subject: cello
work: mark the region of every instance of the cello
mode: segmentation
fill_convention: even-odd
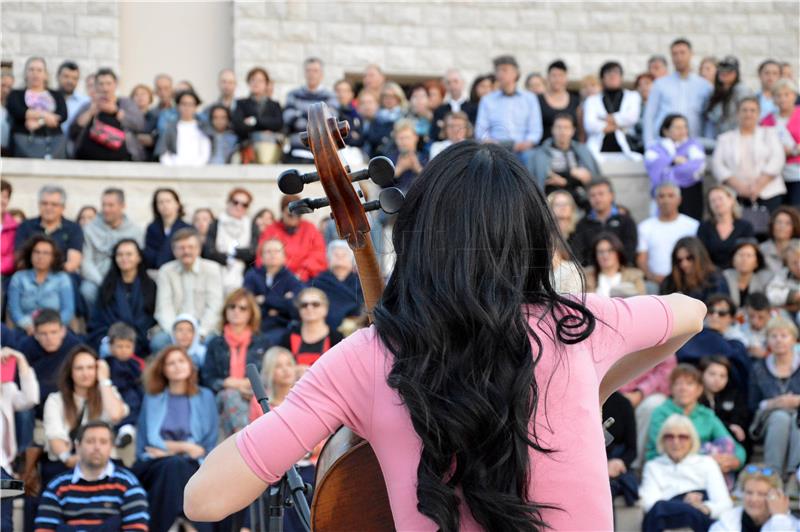
[[[389,214],[396,213],[402,205],[404,197],[400,190],[394,187],[394,165],[387,157],[376,157],[370,160],[367,169],[353,172],[342,163],[339,151],[345,147],[344,138],[349,134],[349,124],[334,117],[324,102],[313,104],[309,110],[307,131],[301,134],[300,139],[313,153],[316,172],[301,175],[295,170],[288,170],[279,176],[278,185],[284,194],[299,194],[305,184],[320,181],[325,192],[325,198],[306,198],[290,203],[289,208],[293,213],[302,214],[329,206],[340,238],[346,241],[354,254],[367,312],[370,316],[383,291],[383,281],[375,251],[369,234],[370,226],[366,212],[380,209]],[[367,442],[345,427],[341,427],[325,444],[317,463],[315,492],[311,509],[311,528],[318,531],[345,530],[373,531],[394,530],[394,524],[384,478],[374,451]],[[378,199],[363,204],[351,183],[369,179],[383,188]]]

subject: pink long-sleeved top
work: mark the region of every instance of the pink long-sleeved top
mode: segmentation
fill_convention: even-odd
[[[530,497],[537,502],[557,505],[561,510],[544,510],[543,517],[555,530],[613,530],[613,521],[599,400],[599,384],[611,366],[625,355],[662,343],[671,336],[673,322],[670,307],[657,296],[642,296],[625,299],[612,299],[587,294],[587,305],[598,318],[595,330],[587,340],[576,345],[553,345],[550,318],[531,317],[530,322],[543,344],[543,355],[535,371],[540,390],[540,405],[535,422],[537,434],[544,446],[556,451],[547,456],[531,451]],[[267,483],[275,483],[290,466],[341,425],[347,426],[370,442],[377,456],[385,479],[396,529],[401,531],[436,530],[434,522],[417,511],[416,483],[421,444],[399,395],[385,383],[394,358],[381,341],[374,326],[352,335],[329,351],[304,375],[281,405],[240,432],[236,441],[241,456],[256,475]],[[462,502],[461,526],[465,531],[480,528]]]

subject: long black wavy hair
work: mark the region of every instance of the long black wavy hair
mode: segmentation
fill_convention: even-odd
[[[394,226],[393,241],[398,259],[382,298],[374,311],[374,322],[382,340],[395,356],[387,383],[398,392],[410,414],[415,431],[423,442],[417,474],[418,510],[445,531],[459,530],[459,506],[462,496],[476,521],[487,530],[537,530],[547,526],[540,511],[553,507],[536,503],[529,492],[530,450],[544,453],[552,451],[541,446],[531,423],[539,405],[540,391],[533,373],[542,355],[542,342],[529,325],[525,304],[537,305],[537,314],[553,316],[552,338],[562,344],[575,344],[587,338],[595,326],[595,318],[579,298],[560,296],[551,281],[553,255],[561,239],[556,222],[534,180],[510,152],[495,145],[465,141],[453,145],[434,158],[412,185]]]

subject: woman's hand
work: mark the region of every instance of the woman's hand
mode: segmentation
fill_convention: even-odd
[[[703,497],[702,493],[698,492],[688,492],[684,497],[682,501],[693,506],[697,507],[698,505],[702,505],[703,501]]]
[[[110,378],[110,369],[107,362],[100,358],[97,362],[97,377],[98,381],[106,380]]]
[[[16,350],[12,349],[8,347],[5,347],[0,350],[0,361],[5,362],[11,358],[15,358],[17,361],[17,368],[20,374],[25,373],[30,370],[30,366],[24,354]]]
[[[195,443],[189,442],[184,442],[184,452],[191,458],[196,460],[206,455],[205,449],[201,446]]]
[[[566,187],[567,183],[567,179],[553,172],[550,172],[550,174],[545,182],[546,185],[554,186],[559,187]]]
[[[146,446],[145,449],[146,453],[153,459],[162,458],[168,456],[168,453],[164,450],[156,447]]]
[[[746,434],[744,430],[740,425],[733,424],[728,427],[731,432],[738,442],[742,442],[746,439]]]
[[[686,157],[682,156],[678,155],[680,156],[676,156],[673,160],[673,164],[676,165],[680,165],[684,164],[689,161]]]
[[[767,505],[771,516],[774,515],[789,514],[789,498],[779,490],[775,489],[771,489],[768,493],[767,498]]]
[[[800,395],[790,394],[792,393],[787,393],[776,397],[769,401],[769,406],[773,409],[783,409],[790,410],[798,408],[800,405]]]
[[[731,472],[736,470],[740,467],[740,463],[738,459],[735,455],[729,454],[714,454],[712,456],[719,466],[722,472],[725,473]]]
[[[617,458],[613,458],[608,461],[608,468],[609,478],[613,479],[623,474],[627,471],[625,464],[621,459]]]
[[[50,128],[54,128],[58,127],[61,120],[60,116],[54,113],[45,113],[44,116],[45,125]]]

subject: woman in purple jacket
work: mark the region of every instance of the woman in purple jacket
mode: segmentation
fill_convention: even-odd
[[[663,121],[660,131],[661,139],[650,146],[645,154],[645,165],[650,177],[653,191],[662,183],[668,181],[676,183],[681,189],[682,201],[678,211],[701,221],[703,213],[703,196],[702,183],[706,162],[705,150],[697,140],[688,137],[688,123],[685,117],[679,114],[669,114]]]

